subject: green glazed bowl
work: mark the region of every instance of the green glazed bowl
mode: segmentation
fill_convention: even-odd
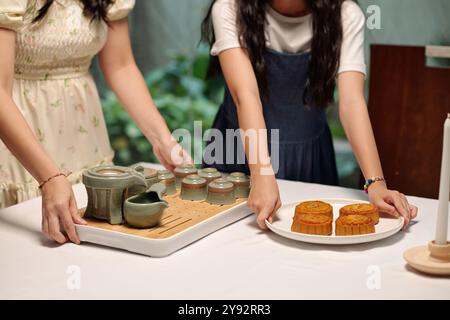
[[[206,179],[203,178],[196,174],[191,174],[193,175],[189,175],[182,180],[181,190],[180,197],[184,200],[201,201],[206,199],[207,193],[206,189],[207,183]]]
[[[128,195],[128,189],[134,186],[138,186],[144,190],[147,188],[147,182],[144,176],[140,173],[133,169],[128,167],[116,166],[99,166],[88,169],[83,172],[82,181],[85,185],[88,197],[88,202],[85,214],[85,217],[91,217],[107,221],[111,224],[121,224],[123,219],[122,211],[122,207],[124,200]]]
[[[214,180],[222,177],[222,174],[215,168],[205,168],[200,170],[199,170],[198,174],[205,179],[206,179],[207,183],[208,183]]]
[[[229,175],[228,174],[227,180],[233,183],[234,187],[234,193],[236,198],[248,198],[250,191],[250,180],[248,176],[241,172],[234,172]]]
[[[233,183],[223,178],[220,178],[213,181],[208,184],[207,198],[206,201],[211,204],[222,205],[235,203],[234,187]]]
[[[168,208],[168,203],[161,198],[166,191],[164,185],[160,183],[156,183],[145,192],[131,197],[125,200],[124,205],[124,218],[128,225],[135,228],[150,228],[158,225],[165,208]]]
[[[182,180],[187,176],[191,174],[196,174],[198,170],[193,166],[191,166],[185,165],[187,166],[183,166],[175,168],[174,173],[176,180],[176,188],[179,189],[180,189]]]
[[[166,191],[165,195],[171,195],[176,193],[175,177],[173,173],[167,170],[162,170],[158,171],[158,177],[159,183],[163,183],[166,187]]]

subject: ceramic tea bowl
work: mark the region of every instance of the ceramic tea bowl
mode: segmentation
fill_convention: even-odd
[[[198,171],[199,176],[203,177],[207,182],[208,183],[214,180],[222,177],[222,174],[215,168],[205,168]]]
[[[200,201],[206,199],[207,191],[206,189],[207,183],[206,179],[203,178],[196,174],[192,174],[194,175],[189,175],[182,180],[181,191],[180,195],[181,199],[185,200]]]
[[[234,193],[236,198],[248,198],[250,191],[250,180],[248,176],[241,172],[234,172],[229,175],[228,175],[226,179],[234,184]]]
[[[168,203],[161,198],[166,191],[164,185],[160,183],[156,183],[143,193],[127,198],[124,203],[124,218],[128,225],[135,228],[149,228],[155,226],[159,223],[164,210],[164,209],[168,207]]]
[[[163,183],[166,187],[166,191],[165,195],[171,195],[176,193],[175,177],[173,173],[167,170],[162,170],[158,171],[158,177],[159,183]]]
[[[174,173],[176,180],[176,188],[180,189],[182,180],[187,176],[191,174],[195,174],[197,173],[197,169],[193,166],[191,166],[185,165],[187,166],[183,166],[175,168]]]
[[[235,203],[234,187],[233,183],[223,178],[219,178],[209,183],[207,191],[207,197],[206,201],[211,204],[222,205]]]
[[[147,187],[147,182],[143,174],[129,167],[115,166],[100,166],[91,168],[83,172],[82,180],[86,188],[88,198],[88,202],[85,217],[92,217],[103,220],[107,220],[111,224],[118,224],[122,223],[122,205],[128,193],[128,189],[135,186],[145,190]]]

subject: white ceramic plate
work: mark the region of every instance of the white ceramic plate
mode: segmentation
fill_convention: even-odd
[[[366,201],[347,199],[313,199],[327,202],[333,206],[334,221],[333,222],[333,234],[330,236],[304,234],[290,231],[293,217],[294,216],[295,206],[301,202],[309,200],[303,200],[282,206],[277,212],[277,218],[273,223],[269,223],[266,219],[266,224],[270,230],[283,237],[299,241],[318,244],[337,245],[343,245],[365,243],[380,240],[389,237],[398,232],[402,228],[404,221],[403,217],[397,218],[384,217],[380,216],[379,222],[375,227],[375,233],[363,235],[345,236],[336,236],[334,232],[335,230],[335,226],[334,222],[339,215],[339,209],[345,205],[357,203],[365,203]]]

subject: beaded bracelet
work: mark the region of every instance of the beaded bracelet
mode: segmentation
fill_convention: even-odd
[[[41,183],[39,184],[38,188],[41,189],[42,189],[44,185],[53,179],[60,176],[63,176],[67,178],[71,173],[66,173],[68,174],[63,173],[59,173],[57,174],[56,174],[50,177]]]
[[[372,177],[367,179],[364,185],[364,190],[367,194],[368,192],[368,188],[374,183],[378,181],[385,181],[383,182],[387,181],[382,177],[376,176],[378,177]]]

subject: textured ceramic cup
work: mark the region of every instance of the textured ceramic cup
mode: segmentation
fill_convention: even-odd
[[[250,180],[248,176],[241,172],[232,172],[226,179],[234,184],[234,193],[236,198],[248,198],[250,190]]]
[[[111,224],[121,224],[123,219],[122,211],[122,207],[124,200],[128,195],[128,188],[136,186],[145,190],[147,187],[147,182],[143,174],[129,167],[115,166],[99,166],[88,169],[83,172],[82,180],[86,188],[88,198],[88,202],[85,214],[86,217],[92,217],[103,220],[107,220]]]
[[[234,187],[233,183],[223,178],[220,178],[213,181],[208,184],[207,197],[206,201],[211,204],[223,205],[226,204],[231,204],[235,202]]]
[[[131,197],[127,198],[124,203],[124,218],[128,225],[135,228],[149,228],[157,225],[159,222],[163,213],[164,209],[168,207],[168,203],[164,200],[161,199],[166,190],[165,186],[159,182],[151,186],[147,191]]]
[[[208,183],[214,180],[222,177],[222,174],[215,168],[205,168],[200,170],[199,169],[198,173],[202,178],[206,179],[207,183]]]
[[[193,175],[189,175],[182,180],[181,191],[180,195],[181,199],[186,200],[200,201],[206,199],[207,193],[206,186],[207,188],[207,181],[203,178],[196,174],[191,174]]]
[[[173,173],[167,170],[162,170],[158,171],[158,177],[159,183],[163,183],[166,187],[166,191],[165,195],[171,195],[176,193],[175,177]]]
[[[176,180],[176,188],[180,189],[182,180],[187,176],[191,174],[195,174],[197,173],[197,169],[193,166],[189,166],[185,165],[187,166],[183,166],[175,168],[174,173]]]
[[[149,168],[144,168],[143,166],[139,165],[134,165],[136,166],[131,166],[131,168],[142,174],[145,178],[147,183],[147,187],[145,188],[136,185],[131,187],[128,191],[128,196],[132,196],[143,192],[154,184],[159,182],[157,170]]]

